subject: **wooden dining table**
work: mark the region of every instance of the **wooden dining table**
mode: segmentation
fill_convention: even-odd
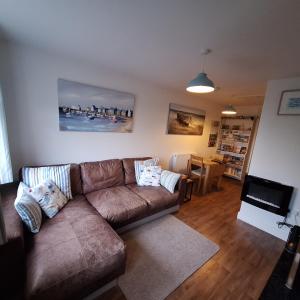
[[[206,194],[207,192],[208,185],[209,181],[210,175],[211,166],[215,165],[219,165],[219,163],[214,161],[213,160],[208,158],[204,158],[203,160],[203,164],[205,169],[205,173],[203,183],[202,190],[202,194]],[[200,166],[202,165],[197,165],[197,163],[193,163],[193,165],[202,167]]]
[[[204,158],[203,161],[204,166],[205,170],[205,174],[203,184],[202,190],[202,194],[206,194],[207,192],[209,178],[210,173],[210,169],[212,165],[218,165],[220,164],[216,162],[211,160],[212,159]]]

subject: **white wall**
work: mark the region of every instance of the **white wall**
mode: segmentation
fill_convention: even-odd
[[[292,79],[273,80],[268,82],[267,90],[262,112],[257,136],[249,172],[249,174],[296,187],[295,189],[290,207],[291,212],[287,221],[293,224],[300,221],[296,216],[300,209],[300,195],[299,191],[300,187],[300,116],[278,116],[277,111],[282,90],[300,89],[300,78],[290,78]],[[288,229],[284,227],[282,229],[278,229],[276,222],[284,219],[279,216],[260,209],[242,202],[242,206],[238,216],[239,218],[272,234],[285,240],[288,234]]]
[[[211,120],[219,120],[222,106],[203,100],[204,96],[200,98],[189,96],[186,92],[180,93],[171,91],[151,84],[124,74],[115,72],[61,55],[52,54],[39,50],[18,45],[12,45],[2,44],[0,56],[2,64],[0,70],[0,78],[6,103],[9,137],[13,164],[15,175],[19,167],[25,164],[42,164],[89,161],[117,158],[150,155],[156,155],[160,157],[164,165],[168,165],[172,153],[179,153],[196,152],[206,155],[214,154],[216,149],[207,147]],[[62,78],[128,92],[135,94],[136,98],[134,125],[133,133],[104,133],[82,132],[59,132],[58,115],[57,78]],[[170,102],[177,103],[206,110],[206,118],[203,136],[166,135],[166,126],[168,114],[168,107]]]

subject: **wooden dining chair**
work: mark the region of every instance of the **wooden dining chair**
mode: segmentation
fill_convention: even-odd
[[[190,159],[188,160],[188,164],[187,169],[189,178],[193,180],[198,180],[197,191],[199,193],[201,188],[201,184],[202,180],[205,175],[204,165],[203,161],[203,157],[202,157],[195,155],[191,155]],[[196,169],[194,168],[197,167]]]
[[[210,166],[207,173],[205,177],[205,181],[203,185],[203,194],[204,194],[211,189],[214,183],[215,183],[218,190],[221,188],[221,183],[223,175],[225,171],[225,164],[219,163],[215,163],[217,164],[210,165]]]

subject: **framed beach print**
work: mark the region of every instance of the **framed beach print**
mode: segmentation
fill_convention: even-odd
[[[204,126],[205,116],[205,111],[200,109],[183,106],[174,103],[170,103],[169,108],[169,112],[167,128],[167,134],[190,135],[202,135]]]
[[[98,132],[109,132],[128,133],[132,132],[133,123],[135,98],[133,94],[96,86],[80,83],[63,79],[58,79],[58,100],[59,122],[60,131]]]
[[[282,92],[278,109],[278,115],[300,115],[300,89],[296,89],[298,90],[288,90],[282,91]]]

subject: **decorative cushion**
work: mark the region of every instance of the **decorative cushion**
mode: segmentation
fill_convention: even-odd
[[[140,176],[140,179],[138,183],[139,186],[160,186],[160,182],[161,174],[162,170],[160,166],[148,166],[147,168],[146,166]]]
[[[150,157],[138,157],[134,158],[126,158],[122,159],[123,166],[125,178],[125,182],[126,186],[128,184],[136,183],[135,169],[134,165],[134,161],[138,161],[138,160],[142,161],[147,160],[152,158]]]
[[[181,175],[177,173],[172,172],[167,170],[163,170],[161,174],[161,180],[160,182],[163,187],[164,187],[172,193],[174,193],[174,190],[177,183]]]
[[[26,225],[31,232],[35,233],[39,232],[40,226],[41,228],[42,218],[42,214],[41,209],[39,205],[29,193],[29,187],[28,187],[22,182],[20,182],[17,193],[17,197],[15,200],[14,204],[15,208],[22,220]]]
[[[29,189],[29,194],[38,202],[42,209],[49,218],[51,218],[55,216],[63,206],[67,203],[67,199],[64,195],[58,188],[52,180],[47,180],[42,183],[34,187]]]
[[[145,167],[153,166],[157,166],[159,161],[159,158],[158,158],[147,159],[149,160],[139,161],[141,160],[134,161],[135,173],[136,178],[136,182],[139,183],[140,177]]]
[[[22,167],[22,174],[23,182],[30,187],[34,187],[42,182],[46,180],[52,180],[57,186],[61,191],[68,199],[72,199],[71,185],[70,174],[70,164],[66,165],[57,166],[35,167],[37,168],[31,167]]]

